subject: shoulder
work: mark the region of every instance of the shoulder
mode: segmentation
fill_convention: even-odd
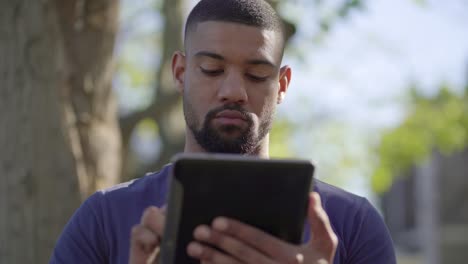
[[[141,178],[120,184],[97,192],[92,195],[78,208],[65,227],[56,244],[50,263],[76,263],[72,261],[80,260],[80,263],[113,263],[119,260],[128,259],[127,253],[128,245],[128,236],[131,226],[138,222],[144,209],[150,205],[161,206],[165,203],[168,182],[170,177],[170,166],[168,165],[158,172],[148,174]]]
[[[322,205],[330,218],[330,222],[339,239],[339,248],[338,253],[342,259],[346,259],[352,263],[396,263],[393,243],[387,228],[382,218],[376,208],[365,198],[351,193],[339,188],[317,180],[316,179],[314,189],[320,194],[322,201]]]
[[[376,211],[366,198],[354,194],[337,187],[318,180],[314,180],[314,191],[318,192],[321,198],[322,206],[328,215],[333,228],[340,238],[344,239],[352,232],[356,231],[355,225],[362,220],[362,217],[366,214],[368,210]]]
[[[318,180],[314,180],[314,190],[320,194],[323,208],[327,213],[334,228],[337,232],[341,233],[345,236],[351,233],[356,234],[362,227],[363,222],[369,220],[383,222],[383,221],[375,207],[365,198]]]
[[[151,201],[151,205],[160,206],[164,204],[168,188],[170,175],[170,171],[172,166],[168,164],[159,171],[145,174],[145,176],[104,189],[100,190],[90,197],[90,202],[101,200],[109,201],[113,203],[138,203]]]
[[[318,192],[321,196],[322,204],[325,208],[332,207],[329,209],[340,210],[353,208],[356,209],[363,205],[368,200],[365,198],[349,192],[337,187],[315,179],[314,182],[314,191]]]
[[[370,203],[366,198],[354,194],[332,185],[323,182],[318,180],[314,180],[314,190],[320,194],[323,208],[327,213],[333,226],[338,229],[347,227],[343,224],[344,220],[348,224],[354,220],[357,220],[365,214],[369,210],[377,212],[375,208]],[[344,230],[336,230],[339,231],[346,231]]]

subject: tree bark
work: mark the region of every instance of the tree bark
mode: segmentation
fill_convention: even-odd
[[[47,263],[50,254],[57,237],[66,222],[80,202],[75,161],[69,142],[69,136],[64,132],[63,119],[63,108],[64,102],[60,92],[63,83],[65,64],[60,41],[61,37],[57,24],[54,7],[50,2],[40,1],[0,1],[0,83],[0,249],[0,263]]]
[[[75,161],[80,169],[78,175],[81,194],[83,199],[99,189],[113,185],[120,181],[121,151],[121,138],[118,123],[116,100],[113,95],[111,83],[114,70],[113,54],[115,39],[118,28],[118,0],[54,0],[59,15],[58,17],[64,42],[64,50],[68,70],[63,88],[64,99],[69,103],[66,107],[67,112],[66,119],[68,134],[73,135],[71,143],[74,153]]]
[[[84,198],[99,188],[111,185],[119,181],[120,166],[120,136],[117,123],[116,107],[111,88],[113,48],[118,16],[118,0],[72,0],[68,1],[54,0],[31,1],[21,0],[12,1],[2,0],[0,4],[0,198],[0,263],[47,263],[58,235],[73,212]]]

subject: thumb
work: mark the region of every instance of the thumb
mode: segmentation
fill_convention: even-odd
[[[333,230],[330,223],[329,218],[322,206],[321,199],[319,194],[315,192],[312,192],[309,197],[308,220],[311,227],[311,238],[309,242],[309,246],[328,259],[333,260],[336,250],[338,244],[338,240],[336,235]]]

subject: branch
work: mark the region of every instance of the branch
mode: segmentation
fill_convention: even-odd
[[[138,123],[142,120],[146,118],[151,118],[155,120],[159,120],[164,112],[166,110],[172,105],[176,103],[180,98],[179,94],[176,93],[165,96],[157,97],[161,99],[156,100],[149,106],[143,110],[137,111],[125,117],[121,117],[119,121],[122,137],[124,144],[127,143],[134,129]]]

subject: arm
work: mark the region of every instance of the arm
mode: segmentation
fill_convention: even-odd
[[[100,204],[103,193],[95,193],[83,203],[71,218],[65,227],[57,242],[49,264],[70,263],[107,263],[107,254],[108,250],[105,241],[105,235],[102,228]]]

